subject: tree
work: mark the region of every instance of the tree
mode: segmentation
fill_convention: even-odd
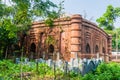
[[[117,49],[120,49],[120,28],[116,28],[114,31],[114,33],[112,35],[112,46],[114,50],[115,48],[117,52]]]
[[[109,34],[112,34],[112,48],[114,49],[118,47],[120,50],[120,40],[119,42],[120,38],[119,36],[120,36],[119,34],[120,30],[119,28],[117,29],[116,30],[114,24],[117,18],[120,17],[120,7],[118,7],[114,8],[112,5],[108,5],[106,12],[99,18],[96,20],[99,24],[99,27],[103,29],[103,30]],[[116,40],[116,36],[118,39],[119,40]],[[117,44],[118,42],[118,46]]]
[[[114,27],[114,23],[116,20],[120,15],[120,7],[116,7],[115,9],[112,5],[109,5],[107,8],[106,12],[99,18],[96,20],[99,24],[99,27],[103,28],[105,30],[112,30],[116,27]]]
[[[26,34],[27,34],[26,32],[30,27],[33,21],[37,19],[43,19],[47,21],[46,25],[47,24],[50,24],[55,18],[59,17],[60,13],[57,5],[52,2],[49,0],[7,0],[7,3],[8,1],[10,5],[7,4],[1,0],[0,1],[0,19],[1,17],[0,22],[0,45],[1,45],[0,49],[1,54],[6,52],[7,53],[9,47],[10,49],[12,45],[17,43],[17,42],[19,38],[23,38],[23,40]],[[22,44],[24,43],[21,43],[21,49],[23,45]],[[21,36],[18,35],[23,35]]]

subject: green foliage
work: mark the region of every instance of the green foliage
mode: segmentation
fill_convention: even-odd
[[[98,67],[95,72],[93,72],[89,73],[84,76],[83,76],[82,80],[119,80],[120,78],[120,64],[111,62],[112,63],[101,63]]]
[[[113,36],[113,38],[116,39],[118,49],[120,49],[120,28],[116,28],[115,32],[116,32]],[[115,38],[115,37],[116,37],[117,38]]]
[[[72,71],[71,70],[68,74],[68,76],[69,76],[71,80],[81,80],[82,76],[80,73],[76,73]]]
[[[53,80],[56,75],[56,80],[60,79],[61,80],[69,80],[67,79],[74,80],[81,80],[82,76],[80,74],[72,72],[70,72],[66,74],[64,74],[64,72],[57,68],[55,70],[44,63],[39,63],[38,68],[38,72],[36,71],[36,67],[35,63],[29,64],[14,64],[13,61],[9,60],[4,60],[0,61],[0,63],[1,67],[0,65],[0,72],[1,70],[0,74],[0,78],[6,80],[20,80],[21,70],[22,67],[22,73],[30,73],[30,75],[27,79],[27,77],[23,77],[23,80],[27,80],[31,79],[34,80],[38,80],[38,78],[42,79],[43,78],[45,79],[46,77],[46,80],[50,80],[51,79]]]
[[[0,75],[3,79],[8,80],[11,75],[14,74],[18,73],[20,70],[17,66],[18,65],[13,64],[11,61],[7,60],[2,60],[4,61],[0,61],[0,66],[1,64],[0,69],[1,72]],[[13,77],[13,76],[12,75],[12,77]]]
[[[120,49],[120,28],[115,28],[117,29],[110,31],[112,30],[105,30],[106,33],[107,31],[107,33],[112,35],[112,46],[113,50],[117,48]]]
[[[46,40],[46,42],[45,40],[46,44],[50,45],[51,44],[55,44],[55,39],[53,38],[54,37],[49,35]]]
[[[45,19],[45,24],[50,27],[53,27],[53,20],[51,19],[47,19],[46,21]]]
[[[62,12],[64,8],[63,9],[64,1],[61,1],[58,6],[57,5],[58,11],[57,12],[53,10],[54,11],[50,12],[48,10],[48,14],[49,14],[47,19],[45,20],[45,24],[50,27],[52,28],[54,24],[54,21],[52,20],[59,18],[60,18],[61,15],[65,13]]]
[[[26,64],[22,65],[24,64],[15,64],[10,60],[2,60],[4,61],[0,61],[0,66],[1,64],[0,69],[1,73],[0,71],[0,77],[1,77],[5,80],[14,79],[19,80],[20,79],[21,67],[22,69],[22,73],[25,73],[30,72],[31,73],[31,77],[34,77],[32,76],[36,75],[36,65],[34,64],[30,65]],[[45,64],[39,64],[39,75],[42,76],[48,74],[49,75],[50,74],[51,76],[52,69]],[[53,74],[52,75],[53,77]]]
[[[83,80],[95,80],[95,78],[94,74],[90,73],[89,73],[85,75],[84,76],[82,79]]]
[[[47,74],[47,72],[51,74],[50,72],[52,72],[52,70],[49,66],[44,63],[40,63],[42,64],[39,64],[38,70],[38,74],[43,76],[43,75]],[[33,70],[36,71],[36,69]]]
[[[114,28],[114,23],[117,17],[118,18],[120,15],[120,7],[116,7],[115,9],[112,5],[109,5],[107,8],[106,12],[102,15],[104,16],[102,16],[96,20],[99,24],[99,28],[100,27],[106,30],[113,30]]]
[[[53,21],[54,19],[59,17],[60,13],[60,9],[59,9],[58,5],[55,4],[49,0],[44,0],[46,1],[42,0],[10,0],[9,3],[10,5],[7,4],[3,2],[5,0],[0,1],[0,19],[1,17],[0,22],[0,46],[1,44],[0,50],[4,49],[3,53],[5,53],[5,48],[9,46],[10,47],[15,44],[17,44],[18,40],[19,38],[19,40],[24,38],[24,36],[23,32],[26,33],[28,33],[26,32],[30,29],[30,25],[31,26],[33,21],[39,19],[43,19],[47,21],[45,21],[48,26],[51,27],[53,26]],[[20,46],[23,46],[21,42]]]
[[[35,62],[33,65],[33,62],[31,66],[31,64],[22,64],[22,67],[21,64],[14,64],[13,61],[9,60],[3,60],[1,61],[0,62],[0,78],[6,80],[18,80],[20,79],[21,67],[22,69],[22,73],[29,73],[27,72],[31,73],[30,78],[27,78],[27,79],[24,77],[23,76],[23,80],[25,79],[27,80],[31,79],[35,80],[33,79],[37,80],[38,78],[42,79],[43,78],[47,80],[54,79],[55,75],[56,76],[56,80],[58,79],[63,80],[70,80],[68,79],[73,80],[119,80],[120,78],[120,64],[118,63],[112,63],[114,62],[106,63],[102,63],[98,66],[96,70],[87,74],[86,74],[83,76],[81,76],[81,74],[70,71],[66,74],[60,70],[56,68],[56,70],[54,74],[54,69],[50,67],[44,63],[39,63],[38,68],[38,74],[36,71],[36,67]]]

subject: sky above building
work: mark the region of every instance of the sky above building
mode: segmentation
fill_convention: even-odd
[[[114,7],[120,7],[120,0],[65,0],[64,5],[64,9],[65,7],[64,12],[69,15],[76,14],[80,14],[85,18],[91,21],[96,23],[97,25],[96,19],[103,15],[104,11],[105,12],[108,5],[112,5]],[[120,27],[120,19],[118,18],[116,23],[115,24],[116,27]],[[54,3],[58,3],[57,4],[61,1],[63,0],[50,0],[54,2]]]

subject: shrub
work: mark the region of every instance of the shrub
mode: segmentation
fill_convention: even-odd
[[[89,73],[83,76],[82,80],[119,80],[120,78],[120,64],[119,63],[115,63],[112,62],[108,63],[102,63],[97,67],[96,71]]]

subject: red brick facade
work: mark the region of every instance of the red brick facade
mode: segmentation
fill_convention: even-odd
[[[31,29],[30,29],[29,33],[28,38],[26,41],[26,46],[28,50],[28,53],[26,53],[30,56],[31,55],[36,58],[42,57],[45,52],[45,58],[51,58],[51,57],[54,53],[58,52],[60,53],[60,57],[66,60],[70,60],[70,58],[75,58],[76,56],[74,55],[78,55],[78,57],[83,58],[93,58],[100,57],[107,61],[110,60],[109,54],[110,56],[111,54],[111,36],[107,34],[95,24],[89,21],[84,19],[79,15],[72,15],[74,16],[59,19],[54,21],[54,27],[50,28],[45,25],[44,22],[34,22]],[[47,44],[46,41],[48,37],[48,36],[55,40],[52,40],[51,43]]]

